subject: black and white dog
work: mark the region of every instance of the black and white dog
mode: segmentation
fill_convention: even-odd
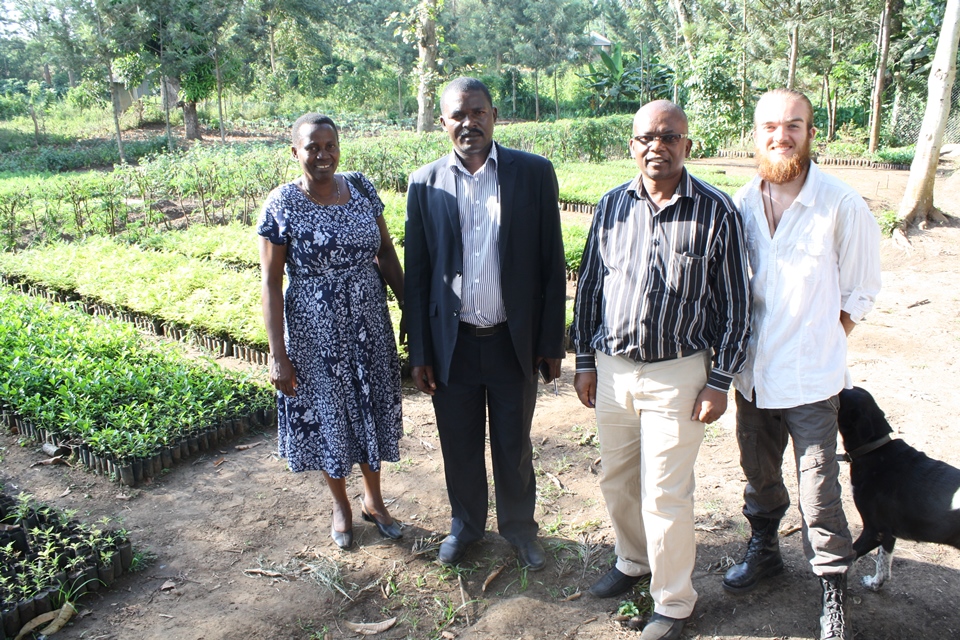
[[[840,392],[839,430],[846,453],[844,457],[851,465],[850,472],[854,501],[863,521],[863,531],[853,545],[858,559],[878,547],[876,576],[862,578],[864,586],[876,591],[890,578],[894,546],[897,538],[951,545],[960,549],[960,469],[931,458],[900,440],[891,440],[892,430],[882,411],[867,391],[857,387]]]

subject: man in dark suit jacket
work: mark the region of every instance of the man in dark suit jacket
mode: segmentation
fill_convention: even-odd
[[[451,532],[440,546],[439,561],[454,565],[485,532],[488,501],[485,459],[486,420],[488,410],[499,533],[516,547],[522,564],[534,570],[544,567],[545,559],[534,515],[536,491],[530,436],[539,369],[547,382],[559,376],[564,351],[565,267],[558,207],[558,184],[551,162],[542,157],[496,145],[492,136],[497,113],[485,84],[471,78],[457,78],[442,93],[440,122],[453,142],[453,153],[413,172],[409,183],[405,243],[405,314],[413,379],[419,389],[433,397],[452,515]]]

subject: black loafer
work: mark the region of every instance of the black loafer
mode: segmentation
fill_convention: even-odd
[[[363,520],[374,523],[382,536],[391,539],[401,539],[403,534],[400,526],[395,519],[391,524],[387,525],[381,523],[365,511],[361,510],[361,513]]]
[[[462,559],[465,554],[470,543],[464,542],[460,540],[454,535],[448,535],[441,543],[438,555],[438,559],[441,564],[448,565],[455,565]]]
[[[545,552],[540,542],[535,538],[520,544],[515,545],[521,565],[531,571],[538,571],[544,568],[546,561]]]
[[[682,630],[687,619],[678,619],[669,617],[658,613],[654,613],[641,633],[640,640],[678,640],[681,636]]]
[[[348,549],[352,547],[353,543],[353,532],[352,528],[345,532],[340,532],[336,531],[334,525],[331,523],[331,537],[340,549]]]
[[[645,576],[629,576],[624,574],[615,567],[613,567],[595,583],[589,588],[588,592],[592,595],[599,598],[605,598],[617,596],[626,592],[639,582]]]

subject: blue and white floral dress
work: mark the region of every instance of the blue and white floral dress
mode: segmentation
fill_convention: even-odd
[[[289,285],[284,295],[285,346],[296,373],[296,397],[288,397],[278,391],[278,429],[279,455],[286,458],[291,471],[322,470],[334,478],[346,477],[354,464],[367,463],[373,471],[379,470],[381,461],[399,461],[399,439],[402,434],[400,370],[394,334],[386,303],[386,290],[374,263],[381,241],[377,220],[385,208],[367,177],[360,177],[370,197],[360,194],[347,180],[351,197],[345,205],[321,206],[308,199],[295,182],[279,186],[267,196],[256,232],[275,244],[287,244],[286,267]]]

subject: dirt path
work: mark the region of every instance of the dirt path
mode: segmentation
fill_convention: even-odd
[[[395,626],[377,638],[562,639],[637,638],[612,619],[618,600],[566,599],[587,587],[609,566],[613,553],[613,537],[598,486],[594,416],[577,402],[572,386],[573,357],[567,357],[559,398],[543,389],[533,427],[539,490],[538,515],[551,559],[540,574],[520,571],[508,544],[493,533],[471,550],[458,573],[435,563],[435,540],[447,531],[448,511],[431,405],[423,396],[407,389],[402,461],[386,467],[383,484],[393,513],[407,525],[401,543],[384,542],[373,528],[354,517],[359,544],[353,551],[339,551],[329,538],[329,500],[318,474],[290,474],[275,456],[275,431],[247,437],[247,442],[264,444],[241,452],[232,447],[174,470],[141,490],[125,491],[78,469],[28,466],[41,457],[36,448],[4,435],[0,478],[8,492],[26,491],[91,521],[108,515],[130,530],[134,545],[157,556],[151,567],[82,602],[85,614],[63,632],[61,637],[93,639],[338,638],[361,637],[346,624],[398,618]],[[852,337],[849,360],[854,381],[872,391],[903,440],[960,467],[953,411],[960,364],[960,296],[955,285],[960,274],[960,229],[946,226],[915,237],[909,254],[884,240],[884,287],[875,310]],[[709,431],[697,465],[698,555],[694,580],[701,597],[684,638],[813,638],[817,631],[819,586],[803,559],[799,533],[784,538],[787,571],[754,594],[734,599],[720,590],[721,569],[740,552],[747,528],[739,509],[742,484],[731,411]],[[872,561],[863,559],[852,571],[851,615],[857,639],[960,638],[960,552],[952,548],[899,542],[893,580],[878,594],[859,587],[859,577],[872,572]],[[868,197],[874,210],[893,208],[906,181],[906,172],[829,168]],[[937,202],[948,212],[960,215],[960,197],[950,178],[942,178]],[[861,527],[844,475],[846,508],[855,535]],[[725,171],[751,173],[751,163],[726,161]],[[339,577],[342,593],[324,586],[317,580]],[[783,525],[799,524],[799,513],[791,509]],[[483,590],[484,580],[500,565],[504,570]],[[349,487],[359,497],[362,487],[355,476]]]

